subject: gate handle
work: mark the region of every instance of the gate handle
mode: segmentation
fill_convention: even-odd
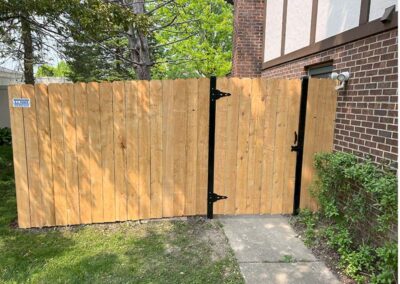
[[[300,149],[299,145],[292,145],[291,148],[291,152],[298,152]],[[296,131],[294,133],[295,138],[294,140],[294,144],[297,144],[298,140],[298,135]]]

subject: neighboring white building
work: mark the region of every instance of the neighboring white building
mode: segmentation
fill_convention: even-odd
[[[0,127],[10,127],[10,118],[9,109],[8,104],[9,106],[8,99],[7,86],[11,84],[21,83],[23,80],[23,73],[5,68],[4,67],[0,67]]]
[[[12,84],[19,83],[23,81],[23,73],[18,71],[11,70],[3,67],[0,67],[0,86],[6,86]]]

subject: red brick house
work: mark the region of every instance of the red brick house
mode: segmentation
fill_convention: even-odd
[[[338,151],[351,152],[361,157],[370,157],[375,163],[395,165],[398,155],[398,51],[397,47],[398,35],[398,16],[396,0],[348,0],[344,1],[322,0],[234,0],[235,15],[234,19],[235,31],[232,75],[239,77],[269,77],[298,78],[305,75],[316,77],[329,77],[332,72],[340,73],[346,71],[350,72],[350,79],[344,91],[339,91],[335,131],[334,149]]]

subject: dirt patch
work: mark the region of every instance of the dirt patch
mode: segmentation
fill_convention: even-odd
[[[343,284],[357,284],[354,280],[345,275],[342,271],[338,266],[339,261],[340,257],[338,253],[330,248],[329,247],[324,240],[318,240],[314,242],[310,248],[317,259],[324,262],[328,268],[332,271]],[[290,223],[300,239],[305,239],[305,226],[296,220],[296,217],[290,217]]]

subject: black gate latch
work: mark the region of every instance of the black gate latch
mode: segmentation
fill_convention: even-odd
[[[222,196],[215,193],[209,193],[209,200],[208,198],[209,202],[210,202],[214,203],[220,200],[226,199],[229,197],[225,196]]]
[[[232,95],[229,93],[223,92],[217,89],[213,89],[211,95],[211,99],[214,100],[214,101],[219,99],[223,97],[230,96]]]

